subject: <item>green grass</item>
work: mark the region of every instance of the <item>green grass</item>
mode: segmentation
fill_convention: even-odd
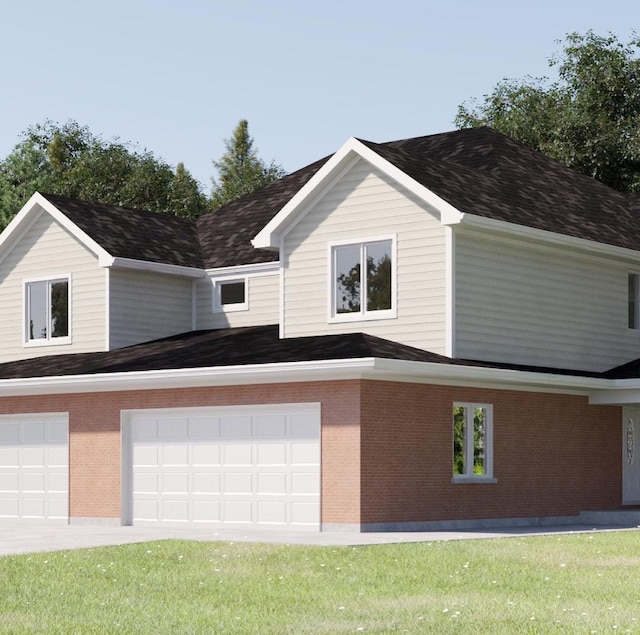
[[[0,558],[0,633],[137,633],[251,634],[434,633],[440,634],[601,633],[640,632],[640,532],[616,532],[341,548],[171,541]]]

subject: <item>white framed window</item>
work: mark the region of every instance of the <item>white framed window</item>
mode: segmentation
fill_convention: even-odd
[[[66,344],[71,341],[71,300],[70,286],[71,276],[67,274],[45,278],[32,279],[24,281],[24,339],[25,345],[37,345]]]
[[[330,304],[329,315],[330,321],[344,321],[368,319],[380,319],[395,318],[397,313],[396,302],[396,236],[386,236],[357,241],[345,241],[335,242],[329,245]]]
[[[248,310],[249,306],[248,299],[248,277],[241,277],[239,278],[222,279],[213,281],[213,308],[214,312],[227,312]]]
[[[453,403],[453,482],[496,482],[493,478],[493,407],[487,404],[465,403]]]
[[[636,273],[628,273],[628,328],[636,330],[640,329],[640,276]]]

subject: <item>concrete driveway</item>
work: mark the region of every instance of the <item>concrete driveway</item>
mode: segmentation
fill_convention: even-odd
[[[637,530],[637,527],[575,525],[514,527],[456,531],[410,532],[375,533],[282,531],[249,529],[219,529],[78,525],[24,521],[0,521],[0,555],[55,551],[174,539],[182,539],[203,541],[242,542],[259,542],[275,544],[292,544],[326,546],[349,546],[470,539],[559,534],[614,530]]]

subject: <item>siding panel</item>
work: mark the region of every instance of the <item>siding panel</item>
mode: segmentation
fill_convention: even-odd
[[[3,327],[0,331],[0,362],[48,355],[105,350],[105,270],[100,268],[96,256],[90,252],[48,214],[42,212],[11,252],[0,263],[0,323]],[[30,347],[23,347],[23,322],[24,318],[23,291],[25,279],[71,273],[71,344]]]
[[[350,169],[292,229],[286,237],[283,257],[285,264],[284,291],[284,337],[290,337],[349,332],[363,332],[444,354],[446,345],[445,258],[445,230],[436,216],[428,211],[407,192],[363,160]],[[338,240],[350,239],[359,240],[389,234],[397,235],[397,318],[385,320],[366,320],[355,322],[329,323],[328,306],[331,290],[328,286],[328,243]]]
[[[206,329],[251,326],[275,324],[279,323],[279,274],[271,275],[249,276],[248,291],[249,309],[245,311],[238,311],[223,313],[213,312],[213,286],[210,279],[198,279],[197,284],[197,329]]]
[[[567,249],[540,246],[532,242],[494,238],[482,233],[458,233],[455,239],[456,267],[456,300],[455,353],[457,357],[595,371],[602,371],[636,358],[640,356],[640,332],[627,329],[627,275],[629,270],[624,263],[602,258],[592,258]]]
[[[118,348],[192,330],[192,280],[181,277],[129,270],[112,270],[110,274],[110,349]]]

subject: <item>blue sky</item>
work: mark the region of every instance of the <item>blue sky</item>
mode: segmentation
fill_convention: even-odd
[[[452,130],[458,104],[489,92],[502,77],[554,76],[547,62],[568,32],[612,32],[626,43],[640,17],[638,0],[611,0],[608,4],[591,0],[539,0],[533,4],[499,0],[444,2],[409,0],[325,0],[316,3],[303,0],[112,0],[105,2],[66,0],[27,0],[3,3],[1,17],[2,103],[0,121],[0,158],[9,153],[25,129],[47,119],[62,123],[72,119],[106,138],[135,142],[173,165],[181,161],[209,192],[214,171],[210,161],[223,155],[224,143],[241,117],[247,119],[260,156],[292,171],[336,150],[350,135],[379,142]]]

